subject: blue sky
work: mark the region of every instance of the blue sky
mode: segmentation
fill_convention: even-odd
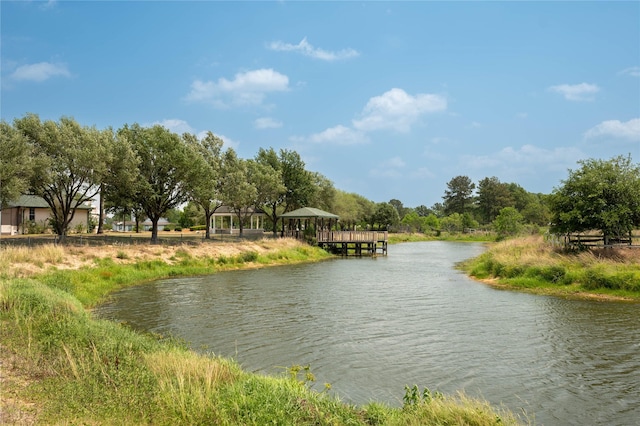
[[[70,115],[82,124],[118,128],[126,123],[161,124],[177,133],[213,131],[244,158],[254,157],[260,147],[297,150],[311,171],[321,172],[341,190],[358,193],[376,202],[398,199],[410,207],[441,202],[448,180],[463,174],[475,181],[494,175],[504,182],[516,182],[531,192],[550,193],[581,159],[631,154],[635,163],[640,162],[640,2],[204,2],[0,2],[1,23],[1,116],[8,122],[31,111],[48,120]]]

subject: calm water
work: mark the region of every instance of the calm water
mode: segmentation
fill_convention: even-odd
[[[470,280],[453,268],[455,263],[483,252],[480,244],[432,242],[392,245],[388,257],[334,260],[322,263],[223,273],[205,277],[164,280],[115,293],[112,302],[97,309],[97,315],[130,324],[137,329],[178,336],[190,342],[194,349],[236,358],[247,370],[282,375],[288,366],[310,364],[321,389],[326,381],[343,400],[360,404],[373,400],[401,406],[404,384],[425,386],[448,394],[460,390],[515,411],[526,410],[539,425],[640,425],[640,304],[576,301],[496,290]]]

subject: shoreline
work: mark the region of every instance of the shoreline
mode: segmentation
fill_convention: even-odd
[[[335,257],[319,249],[296,242],[287,248],[284,241],[222,245],[215,257],[211,257],[213,246],[204,248],[143,246],[99,248],[94,252],[81,248],[71,248],[75,261],[65,257],[61,248],[42,249],[33,260],[34,252],[16,250],[13,271],[2,270],[7,252],[0,252],[0,337],[1,388],[0,423],[17,424],[79,423],[86,424],[260,424],[274,422],[281,424],[456,424],[455,419],[466,419],[465,424],[492,425],[530,424],[528,420],[499,407],[491,407],[487,402],[466,397],[463,393],[426,400],[417,395],[401,409],[373,401],[360,407],[344,403],[326,393],[311,390],[308,367],[291,366],[288,376],[264,376],[243,371],[233,360],[199,355],[177,340],[137,333],[110,321],[95,320],[89,308],[106,299],[111,291],[165,277],[210,274],[225,271],[323,260]],[[35,267],[25,270],[30,255]],[[212,381],[211,372],[220,375]],[[34,324],[26,330],[22,324]]]
[[[576,252],[560,250],[544,241],[542,236],[531,236],[506,240],[487,245],[487,250],[478,256],[459,263],[457,268],[462,271],[471,279],[500,290],[517,291],[536,295],[560,297],[565,299],[623,303],[640,303],[640,250],[614,249],[600,249]]]
[[[540,289],[516,287],[507,283],[503,283],[499,282],[499,278],[478,278],[467,274],[467,277],[477,282],[499,290],[520,292],[540,296],[558,297],[570,300],[583,300],[605,302],[640,303],[640,300],[629,297],[595,293],[591,293],[584,291],[569,292],[555,291],[544,291],[549,290],[548,286]]]

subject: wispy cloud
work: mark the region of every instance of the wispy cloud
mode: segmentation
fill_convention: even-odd
[[[53,8],[57,5],[57,1],[55,0],[49,0],[45,2],[39,7],[43,10],[48,10]]]
[[[640,66],[633,66],[635,67],[630,67],[623,70],[618,73],[620,75],[626,75],[634,77],[640,77]]]
[[[159,125],[173,132],[178,134],[189,133],[195,133],[195,131],[185,120],[177,119],[165,119],[161,121],[156,121],[149,124],[143,124],[143,127],[149,127]]]
[[[305,56],[326,61],[334,61],[359,56],[359,52],[350,48],[337,51],[329,51],[315,47],[308,42],[306,37],[296,44],[285,43],[281,41],[275,41],[268,44],[268,48],[275,51],[298,52]]]
[[[289,77],[271,69],[259,69],[236,74],[232,80],[224,78],[220,78],[216,81],[207,81],[195,80],[191,85],[191,90],[186,97],[186,101],[209,103],[218,107],[227,107],[241,105],[258,105],[262,103],[268,93],[274,92],[288,91]]]
[[[381,95],[373,97],[369,100],[364,108],[360,118],[352,121],[354,128],[363,131],[370,131],[390,129],[402,132],[408,132],[413,124],[424,114],[442,111],[447,108],[447,101],[443,96],[432,94],[422,94],[410,95],[403,90],[398,88],[394,88]]]
[[[270,117],[262,117],[260,118],[259,118],[254,121],[254,125],[256,129],[267,129],[278,128],[282,127],[283,123],[274,119]]]
[[[369,175],[372,177],[399,178],[403,176],[402,171],[406,165],[406,164],[402,158],[396,156],[383,161],[376,167],[369,170]]]
[[[39,62],[41,63],[30,64],[18,66],[11,75],[10,78],[17,81],[27,81],[42,82],[51,78],[59,76],[70,78],[71,74],[65,64],[56,64],[48,62]]]
[[[352,145],[368,143],[369,141],[368,137],[362,132],[342,125],[338,125],[317,133],[313,134],[307,137],[299,137],[295,136],[291,138],[292,141],[297,142],[309,142],[317,144],[328,143],[328,144],[345,145]]]
[[[507,147],[497,152],[486,155],[476,156],[466,155],[461,158],[461,165],[466,169],[487,172],[496,175],[500,174],[506,177],[514,179],[522,175],[534,175],[550,171],[556,172],[566,170],[575,165],[577,160],[584,158],[584,154],[579,149],[572,147],[560,147],[552,149],[546,149],[530,145],[524,145],[519,148]]]
[[[640,141],[640,118],[634,118],[626,122],[622,122],[618,120],[610,120],[604,121],[588,130],[584,134],[585,138],[590,139],[602,137],[609,137],[629,140],[632,141]]]
[[[594,95],[600,91],[600,88],[594,84],[585,83],[575,84],[576,85],[565,84],[557,85],[549,87],[548,90],[558,93],[564,96],[565,99],[572,101],[591,101],[594,99]]]

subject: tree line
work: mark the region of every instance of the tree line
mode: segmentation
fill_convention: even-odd
[[[11,122],[0,121],[0,206],[27,193],[41,196],[51,208],[50,227],[63,239],[79,205],[100,198],[98,233],[102,233],[105,213],[128,214],[140,221],[148,218],[152,224],[152,242],[158,242],[158,220],[186,205],[183,214],[189,211],[193,223],[205,225],[205,238],[210,238],[209,230],[212,216],[222,205],[228,206],[238,219],[240,234],[249,216],[257,209],[264,211],[275,235],[280,214],[305,206],[313,206],[339,215],[341,229],[398,229],[416,232],[458,232],[477,228],[492,229],[503,235],[515,233],[525,224],[536,226],[550,226],[559,233],[580,228],[605,229],[610,235],[618,235],[640,225],[640,169],[628,157],[580,162],[582,169],[573,173],[550,195],[530,193],[516,183],[503,183],[496,177],[486,177],[476,184],[467,176],[456,176],[447,183],[442,202],[430,206],[406,207],[397,199],[376,203],[360,195],[336,189],[331,181],[320,173],[309,171],[298,153],[287,149],[260,148],[254,158],[242,159],[215,134],[207,132],[202,138],[190,133],[177,134],[159,125],[148,127],[127,124],[116,130],[82,126],[71,117],[43,121],[36,115],[30,113]],[[605,186],[607,198],[594,205],[591,201],[599,195],[587,194],[586,190]],[[583,191],[581,205],[572,199],[577,194],[577,186]],[[599,214],[603,221],[611,224],[602,224],[596,219]]]

